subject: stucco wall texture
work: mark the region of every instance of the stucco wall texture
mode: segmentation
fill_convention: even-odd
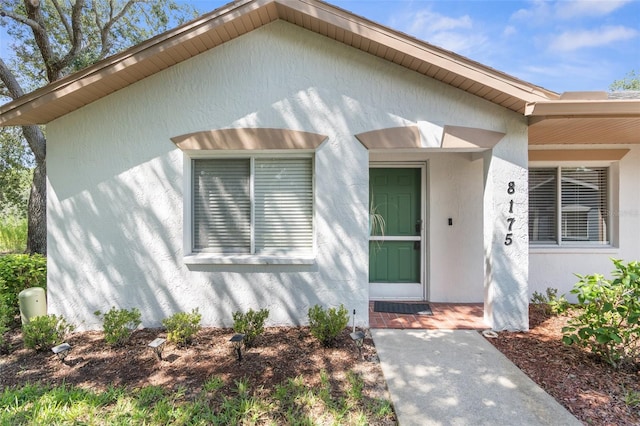
[[[93,311],[136,307],[142,310],[144,326],[155,326],[172,313],[199,308],[205,326],[231,326],[233,311],[266,308],[270,309],[269,325],[305,324],[308,307],[318,304],[357,310],[356,323],[368,326],[368,173],[370,154],[353,135],[377,129],[410,125],[423,121],[499,131],[507,134],[493,151],[484,154],[432,152],[410,155],[412,161],[426,161],[428,177],[427,283],[431,301],[488,302],[488,314],[496,329],[526,329],[526,312],[521,303],[527,296],[526,192],[518,192],[514,243],[505,249],[504,240],[508,181],[516,181],[518,189],[526,187],[526,124],[523,117],[456,89],[286,23],[276,22],[150,77],[48,124],[48,248],[49,312],[63,315],[82,330],[101,327]],[[290,128],[329,136],[315,154],[316,260],[313,265],[185,265],[183,243],[184,162],[189,160],[169,138],[196,131],[236,127]],[[402,161],[402,153],[388,154],[385,161]],[[447,217],[454,217],[454,227],[447,227]]]

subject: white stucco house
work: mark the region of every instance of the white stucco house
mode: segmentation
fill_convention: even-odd
[[[581,93],[560,95],[316,0],[242,0],[231,4],[0,107],[0,125],[46,124],[48,147],[48,308],[84,329],[101,326],[92,312],[112,306],[141,309],[145,326],[157,325],[171,313],[199,308],[205,325],[230,326],[232,311],[269,308],[271,325],[306,323],[307,309],[315,304],[355,308],[360,325],[367,326],[369,300],[425,300],[435,302],[484,302],[485,320],[496,330],[527,330],[530,293],[552,287],[567,293],[576,280],[572,273],[609,272],[611,258],[640,259],[640,100],[609,100],[606,94]],[[371,211],[386,219],[382,230],[370,219]]]

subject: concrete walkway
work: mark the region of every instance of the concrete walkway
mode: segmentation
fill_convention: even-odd
[[[412,330],[372,329],[371,332],[399,422],[400,426],[421,425],[580,425],[582,424],[548,394],[539,387],[475,330]]]

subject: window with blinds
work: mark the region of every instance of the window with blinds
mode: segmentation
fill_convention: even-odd
[[[561,167],[559,168],[530,168],[529,175],[529,235],[531,244],[555,244],[588,243],[609,244],[609,180],[609,170],[605,167],[583,167],[575,168]]]
[[[283,159],[261,158],[242,159],[193,159],[193,252],[204,252],[239,254],[280,255],[311,254],[313,249],[313,167],[311,158],[289,158]]]

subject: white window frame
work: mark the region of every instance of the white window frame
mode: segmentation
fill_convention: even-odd
[[[578,162],[572,161],[539,161],[529,163],[529,170],[541,168],[555,168],[559,179],[560,173],[559,169],[567,169],[583,167],[608,168],[607,204],[608,216],[607,242],[591,241],[578,241],[562,240],[562,213],[561,209],[557,208],[561,203],[562,198],[561,185],[561,180],[557,179],[558,190],[556,194],[556,234],[557,241],[553,243],[539,243],[531,241],[529,243],[531,252],[543,252],[549,249],[555,252],[565,249],[568,253],[572,252],[583,253],[589,250],[613,252],[618,243],[618,229],[619,181],[619,163],[616,161],[590,161],[586,162],[582,161]]]
[[[199,151],[184,151],[183,172],[184,179],[183,232],[183,241],[184,263],[190,265],[221,264],[277,264],[306,265],[315,264],[316,260],[316,182],[316,165],[314,151],[306,150],[299,150],[293,155],[290,150],[250,151],[238,151],[219,153],[197,150]],[[193,159],[252,159],[282,159],[305,158],[312,160],[312,210],[313,214],[312,237],[312,252],[308,254],[276,255],[246,254],[193,252],[193,182],[192,178],[193,168]],[[254,230],[252,225],[251,232],[251,250],[253,253],[254,235]],[[251,185],[253,185],[253,167],[254,161],[251,161]],[[254,205],[253,198],[250,204]]]

